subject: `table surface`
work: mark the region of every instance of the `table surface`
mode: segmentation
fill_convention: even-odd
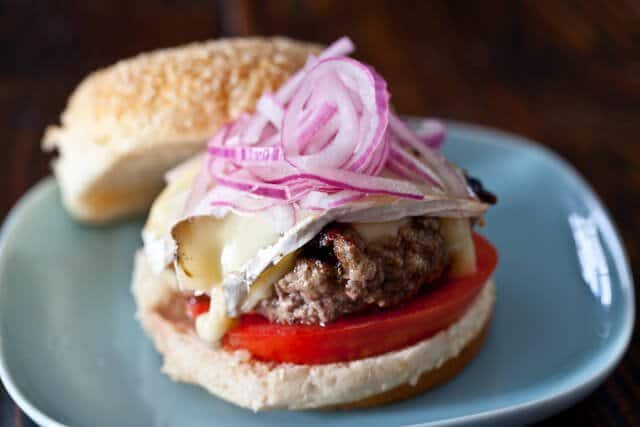
[[[374,65],[389,83],[396,109],[404,114],[436,116],[494,126],[538,140],[559,153],[579,169],[607,205],[622,234],[638,282],[640,227],[640,144],[640,1],[589,1],[370,1],[312,0],[248,1],[183,1],[119,0],[46,2],[0,1],[0,220],[26,190],[49,172],[49,160],[39,149],[44,126],[56,122],[70,92],[87,72],[142,51],[216,37],[277,34],[327,43],[349,34],[358,46],[356,57]],[[640,426],[640,334],[637,327],[629,351],[612,375],[588,398],[540,425],[566,424],[616,426]],[[1,389],[0,425],[34,425]]]

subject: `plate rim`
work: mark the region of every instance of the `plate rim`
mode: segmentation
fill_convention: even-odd
[[[414,424],[407,427],[429,427],[459,425],[505,420],[519,413],[528,413],[534,411],[542,412],[554,403],[558,407],[548,413],[554,413],[566,407],[593,390],[604,381],[620,362],[627,350],[633,334],[635,314],[635,301],[634,282],[627,253],[622,242],[621,235],[611,214],[597,193],[574,166],[553,150],[529,138],[507,131],[483,125],[444,119],[447,126],[461,132],[481,134],[497,137],[483,142],[505,147],[514,146],[523,147],[535,151],[558,164],[574,178],[582,193],[587,196],[588,203],[604,214],[602,220],[598,225],[599,235],[603,238],[612,255],[612,260],[619,274],[620,285],[623,292],[625,312],[623,329],[614,343],[607,360],[602,363],[588,376],[571,384],[565,389],[531,401],[500,408],[448,419]],[[407,116],[411,120],[421,120],[420,116]]]
[[[600,233],[612,255],[612,260],[619,274],[619,280],[624,299],[623,306],[625,310],[622,329],[617,338],[608,348],[607,359],[603,361],[588,374],[576,379],[569,379],[563,390],[529,401],[483,412],[423,423],[410,424],[415,427],[463,425],[491,421],[496,422],[536,411],[544,416],[566,407],[594,389],[612,372],[626,352],[632,337],[635,314],[634,283],[627,254],[622,243],[621,236],[612,216],[597,194],[575,167],[553,150],[531,139],[506,131],[487,126],[452,120],[443,120],[449,128],[456,132],[481,135],[485,137],[483,142],[504,147],[511,147],[515,146],[532,150],[553,161],[572,176],[589,204],[597,211],[603,214],[598,225]],[[67,427],[46,414],[29,401],[22,393],[13,379],[4,357],[0,357],[0,378],[8,394],[23,411],[37,424],[47,427]],[[26,192],[10,210],[0,228],[0,261],[9,241],[7,237],[16,225],[18,213],[22,211],[24,206],[32,204],[34,200],[45,195],[48,187],[55,185],[55,178],[48,176],[38,182]],[[0,262],[0,289],[5,285],[1,279],[4,275],[4,262]],[[3,334],[0,328],[0,356],[4,353]],[[410,120],[422,120],[420,116],[405,116]]]
[[[21,409],[37,424],[44,427],[69,427],[55,420],[31,403],[22,393],[14,381],[10,371],[7,366],[4,354],[4,335],[1,327],[0,329],[0,380],[8,394]],[[23,207],[32,203],[32,201],[46,194],[47,188],[55,184],[55,179],[49,175],[39,181],[26,192],[10,210],[0,228],[0,289],[7,286],[2,279],[5,275],[4,270],[4,258],[5,248],[9,245],[7,236],[14,227],[17,220],[17,212],[22,211]]]

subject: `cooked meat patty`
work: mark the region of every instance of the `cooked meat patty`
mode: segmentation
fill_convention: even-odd
[[[367,244],[352,226],[334,223],[328,226],[311,241],[305,245],[292,271],[275,283],[275,292],[272,298],[263,300],[255,310],[277,323],[325,324],[347,314],[357,312],[372,306],[385,307],[396,305],[407,300],[416,294],[424,284],[434,282],[443,274],[448,262],[445,247],[438,220],[424,217],[416,217],[400,228],[397,236],[378,240]]]

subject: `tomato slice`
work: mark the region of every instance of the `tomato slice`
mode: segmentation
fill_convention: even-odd
[[[260,315],[245,315],[241,317],[238,326],[228,332],[223,339],[223,346],[228,349],[246,349],[256,358],[268,361],[302,364],[322,364],[353,360],[369,357],[406,347],[431,336],[450,325],[462,316],[497,266],[497,251],[484,237],[473,234],[478,268],[474,275],[456,278],[448,278],[407,303],[391,309],[377,309],[344,317],[325,326],[283,325],[271,323]]]
[[[198,296],[194,295],[189,296],[186,301],[186,312],[188,317],[193,320],[201,314],[205,313],[209,310],[210,300],[209,295],[203,294]]]

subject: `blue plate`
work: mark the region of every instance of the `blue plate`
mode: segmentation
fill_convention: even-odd
[[[5,224],[0,251],[0,374],[7,390],[28,415],[41,425],[153,425],[164,426],[293,425],[316,426],[447,425],[525,423],[540,419],[577,401],[598,385],[620,359],[630,339],[634,314],[632,277],[620,241],[605,210],[589,188],[571,167],[552,153],[515,136],[471,126],[451,124],[446,149],[448,156],[477,176],[500,197],[500,203],[489,212],[484,232],[499,249],[501,259],[496,275],[498,296],[495,316],[485,347],[474,361],[453,381],[424,395],[397,404],[370,410],[340,412],[320,411],[298,412],[277,411],[257,415],[212,397],[195,386],[173,383],[160,372],[161,359],[133,317],[135,308],[129,289],[133,253],[140,244],[141,219],[106,228],[89,228],[74,223],[62,208],[57,186],[50,178],[39,184],[18,203]]]

